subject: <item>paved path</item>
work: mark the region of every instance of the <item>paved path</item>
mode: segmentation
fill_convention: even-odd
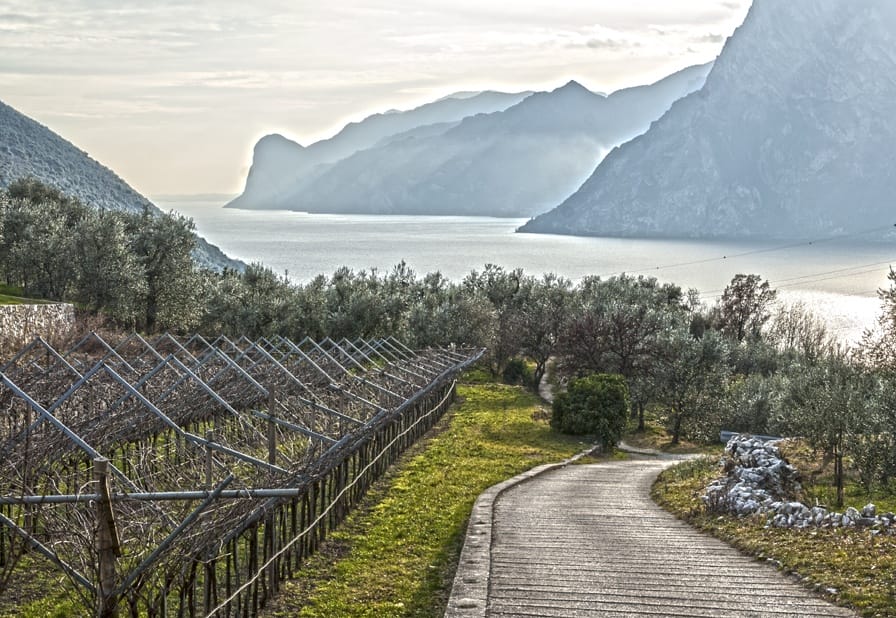
[[[629,460],[592,465],[559,467],[529,478],[524,482],[509,482],[479,501],[475,508],[447,616],[529,617],[664,616],[855,616],[850,612],[825,603],[792,579],[675,519],[649,500],[649,488],[657,473],[672,461],[636,456]]]

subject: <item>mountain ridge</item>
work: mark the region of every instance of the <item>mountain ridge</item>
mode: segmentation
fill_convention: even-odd
[[[644,134],[612,151],[578,190],[555,209],[530,221],[519,230],[525,232],[624,237],[759,238],[799,239],[840,235],[893,224],[886,197],[896,192],[896,178],[887,164],[896,129],[882,120],[896,116],[896,81],[889,77],[896,69],[896,8],[879,3],[838,0],[779,2],[756,0],[741,27],[730,37],[701,90],[680,100]]]
[[[337,162],[318,166],[312,175],[279,192],[276,207],[318,213],[369,214],[462,215],[525,217],[548,209],[577,189],[602,157],[613,146],[645,130],[676,99],[702,84],[710,65],[688,67],[653,84],[621,90],[608,96],[592,92],[574,80],[549,92],[534,93],[502,111],[471,115],[454,124],[424,126],[357,152]]]
[[[112,170],[98,162],[85,152],[44,125],[0,101],[0,188],[5,188],[12,182],[21,178],[30,177],[55,188],[65,194],[93,207],[136,212],[149,208],[153,213],[161,214],[161,210],[131,187]],[[199,266],[216,270],[225,268],[242,269],[244,264],[228,257],[218,248],[197,235],[197,246],[193,257]]]
[[[243,192],[225,207],[249,209],[279,208],[282,196],[291,186],[308,180],[305,176],[317,169],[352,155],[394,135],[429,125],[457,121],[474,114],[505,109],[530,95],[530,92],[510,93],[483,91],[468,97],[456,98],[451,95],[403,112],[395,111],[373,114],[360,121],[349,123],[333,137],[303,146],[278,134],[269,134],[257,142],[253,150],[253,162],[248,174]],[[275,144],[277,152],[269,146]]]

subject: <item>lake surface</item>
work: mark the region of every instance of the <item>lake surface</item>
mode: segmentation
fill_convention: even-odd
[[[438,270],[455,281],[491,262],[509,269],[520,268],[531,274],[555,272],[576,281],[587,275],[644,274],[688,288],[697,288],[709,304],[719,297],[730,279],[738,273],[757,273],[770,281],[783,301],[801,301],[826,318],[830,326],[845,341],[855,342],[877,317],[880,305],[876,292],[880,287],[889,287],[887,276],[891,264],[896,265],[896,242],[867,242],[859,238],[792,243],[587,238],[513,233],[526,220],[464,217],[317,215],[287,211],[246,211],[221,208],[220,203],[158,201],[163,211],[172,209],[194,220],[198,232],[231,256],[247,262],[261,262],[294,281],[303,283],[322,273],[329,274],[340,266],[387,271],[402,260],[420,274]]]

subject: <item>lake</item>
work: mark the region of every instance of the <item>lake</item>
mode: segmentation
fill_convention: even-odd
[[[520,268],[531,274],[555,272],[576,281],[587,275],[644,274],[688,288],[697,288],[708,303],[714,302],[734,275],[754,272],[769,280],[783,301],[801,301],[826,318],[832,330],[845,341],[855,342],[880,312],[876,291],[888,285],[889,264],[896,264],[896,242],[869,242],[857,237],[846,240],[820,240],[802,243],[587,238],[513,233],[526,220],[467,217],[316,215],[286,211],[246,211],[221,208],[221,203],[161,200],[156,203],[164,210],[173,210],[193,219],[199,233],[231,256],[247,262],[260,262],[296,282],[305,282],[322,273],[329,274],[340,266],[387,271],[402,260],[420,274],[438,270],[455,281],[491,262],[509,269]]]

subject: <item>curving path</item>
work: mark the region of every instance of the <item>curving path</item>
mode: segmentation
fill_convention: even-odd
[[[649,497],[649,488],[657,474],[673,461],[637,456],[629,460],[578,466],[557,466],[520,480],[512,480],[485,493],[475,506],[447,616],[529,617],[666,616],[856,616],[852,612],[830,605],[787,576],[682,523],[655,505]]]

